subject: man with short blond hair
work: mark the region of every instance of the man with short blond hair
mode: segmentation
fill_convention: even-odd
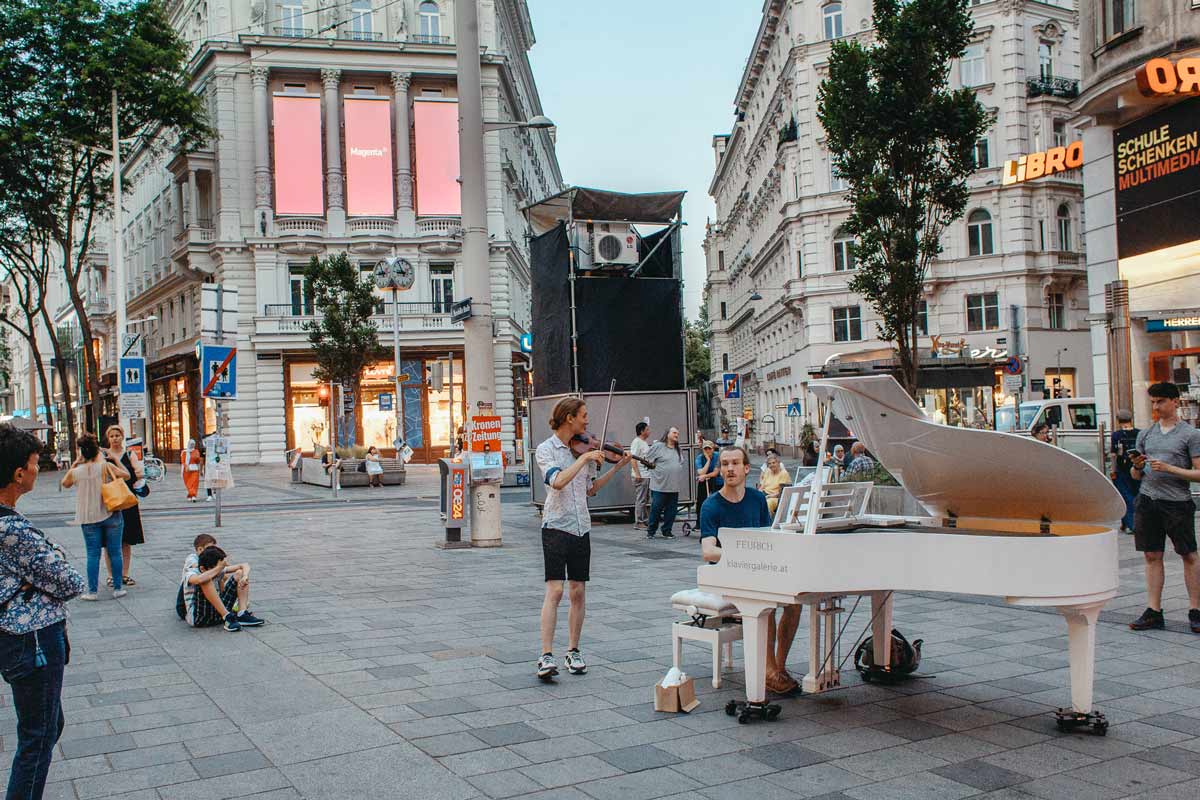
[[[706,562],[715,563],[720,561],[722,554],[719,532],[720,528],[755,528],[770,527],[771,521],[767,500],[763,492],[745,485],[751,468],[747,451],[741,445],[723,447],[720,453],[720,469],[724,484],[705,501],[700,513],[702,557]],[[801,605],[789,605],[783,609],[777,629],[774,612],[768,617],[766,667],[766,689],[777,694],[787,694],[795,691],[799,684],[786,672],[786,662],[800,619]]]

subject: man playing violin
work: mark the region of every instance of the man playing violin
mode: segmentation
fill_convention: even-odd
[[[586,498],[596,494],[631,458],[627,452],[622,454],[614,467],[601,476],[595,474],[605,459],[604,449],[589,450],[578,456],[572,450],[572,441],[587,431],[588,416],[586,404],[578,398],[564,398],[555,405],[549,424],[554,433],[537,447],[535,458],[547,487],[547,494],[543,510],[542,540],[546,587],[541,616],[541,645],[543,653],[537,662],[536,671],[539,678],[548,680],[558,673],[552,650],[558,610],[566,583],[569,602],[568,628],[569,632],[568,651],[563,665],[572,675],[586,673],[586,663],[578,649],[585,613],[585,588],[590,576],[590,514]]]

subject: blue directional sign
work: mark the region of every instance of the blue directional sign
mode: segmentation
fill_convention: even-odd
[[[206,344],[201,345],[201,354],[200,358],[202,395],[207,398],[220,399],[237,399],[237,366],[237,348],[233,346]]]
[[[521,352],[528,353],[532,352],[533,346],[533,337],[532,333],[523,333],[519,339],[519,344]]]
[[[146,390],[145,359],[140,357],[121,357],[119,361],[119,393],[124,395],[129,394],[144,394]]]
[[[381,412],[393,410],[393,394],[385,392],[378,395],[378,407]]]
[[[736,373],[723,373],[724,399],[740,399],[741,395],[740,382],[740,375]]]

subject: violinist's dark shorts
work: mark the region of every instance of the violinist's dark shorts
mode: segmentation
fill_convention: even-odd
[[[542,528],[542,540],[546,581],[559,581],[566,580],[584,582],[588,581],[590,576],[590,533],[578,536],[554,528]]]

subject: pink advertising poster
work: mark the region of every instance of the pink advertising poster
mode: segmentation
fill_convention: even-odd
[[[461,216],[459,176],[458,110],[456,101],[416,99],[414,103],[415,172],[417,191],[417,214],[423,216]]]
[[[278,95],[273,98],[273,117],[276,213],[283,215],[323,215],[323,163],[321,145],[321,100],[314,97],[294,97]]]
[[[345,98],[344,103],[345,158],[347,185],[347,216],[390,216],[394,213],[393,170],[390,102],[386,99]]]

